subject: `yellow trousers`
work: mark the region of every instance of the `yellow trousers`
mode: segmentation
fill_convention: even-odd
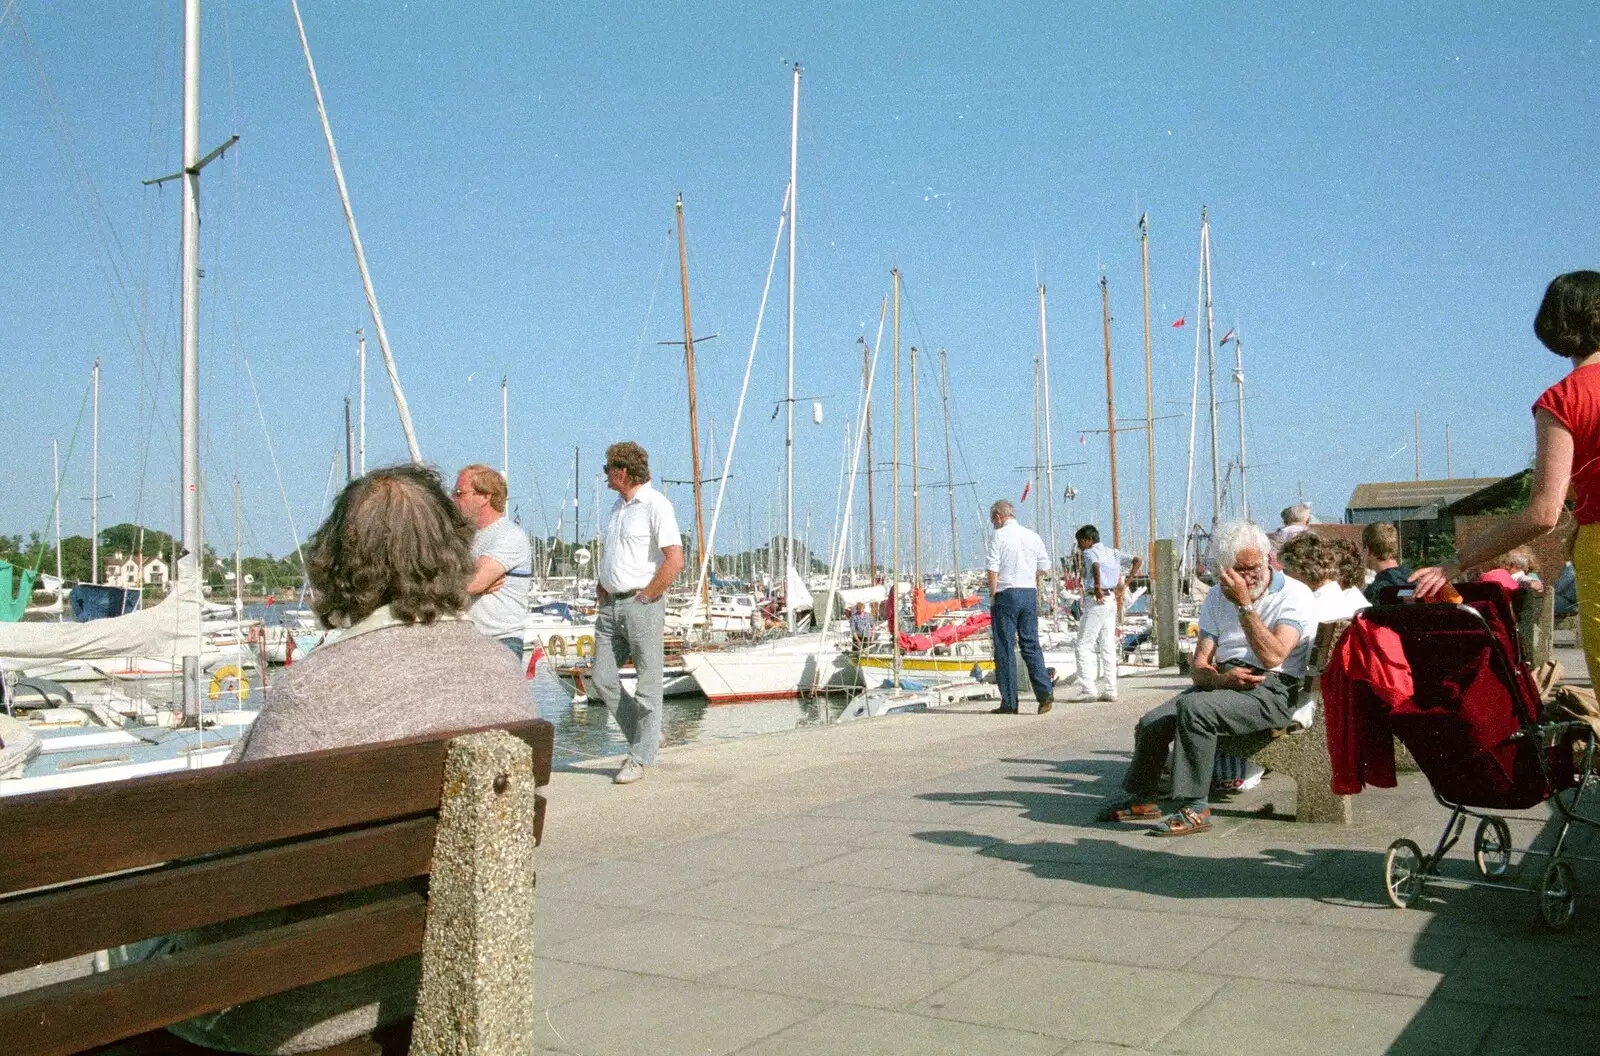
[[[1575,540],[1572,557],[1575,569],[1578,600],[1577,618],[1586,662],[1592,685],[1600,692],[1600,524],[1579,525]]]

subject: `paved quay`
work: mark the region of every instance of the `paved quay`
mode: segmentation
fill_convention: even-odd
[[[1123,678],[1117,704],[1058,705],[1050,715],[1012,717],[948,710],[668,749],[642,783],[616,788],[605,765],[556,773],[539,865],[536,992],[541,1014],[539,1051],[588,1056],[737,1053],[746,1056],[943,1053],[1090,1056],[1184,1053],[1238,1056],[1287,1053],[1600,1053],[1600,979],[1593,952],[1600,930],[1586,904],[1569,933],[1553,937],[1534,929],[1532,895],[1433,887],[1419,909],[1394,910],[1382,894],[1383,849],[1401,835],[1431,849],[1445,818],[1421,774],[1402,775],[1399,789],[1363,792],[1350,827],[1293,823],[1293,783],[1270,775],[1259,789],[1220,804],[1212,833],[1171,840],[1091,820],[1121,780],[1136,716],[1187,684],[1172,672]],[[1446,873],[1472,876],[1470,826]],[[1512,825],[1519,847],[1539,832],[1539,819]],[[1580,882],[1598,867],[1579,862]]]

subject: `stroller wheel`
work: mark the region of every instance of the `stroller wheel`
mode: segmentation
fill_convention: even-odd
[[[1577,889],[1575,873],[1570,864],[1561,860],[1552,860],[1547,866],[1536,890],[1538,918],[1543,925],[1553,932],[1565,929],[1575,917],[1577,901]]]
[[[1484,817],[1479,822],[1474,841],[1474,860],[1480,875],[1488,879],[1497,879],[1505,875],[1510,865],[1512,849],[1511,838],[1508,825],[1503,819],[1496,817]]]
[[[1398,908],[1409,908],[1418,901],[1423,891],[1425,880],[1423,855],[1419,846],[1411,840],[1400,839],[1391,844],[1385,853],[1384,874],[1386,892],[1391,904]]]

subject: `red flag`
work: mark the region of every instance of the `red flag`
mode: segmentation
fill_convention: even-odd
[[[1172,324],[1172,328],[1183,328],[1186,324],[1186,317],[1181,317]]]
[[[1019,503],[1026,502],[1031,489],[1031,481],[1026,482],[1020,498]]]
[[[526,678],[531,680],[535,677],[537,665],[544,655],[541,643],[536,637],[533,641],[526,670]]]
[[[1231,340],[1235,339],[1235,329],[1231,329],[1218,341],[1219,347],[1226,344]]]

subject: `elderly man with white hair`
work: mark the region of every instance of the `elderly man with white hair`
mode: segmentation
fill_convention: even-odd
[[[1315,601],[1308,586],[1290,577],[1275,577],[1268,561],[1270,542],[1260,526],[1242,520],[1221,526],[1212,547],[1220,579],[1204,601],[1199,616],[1199,640],[1192,664],[1193,687],[1141,717],[1136,727],[1134,756],[1123,783],[1127,798],[1101,812],[1100,821],[1156,821],[1154,835],[1183,836],[1211,829],[1209,795],[1218,738],[1288,727],[1297,704],[1298,686],[1305,673],[1316,630]],[[1157,799],[1159,778],[1174,742],[1171,791],[1179,809],[1163,818]]]

